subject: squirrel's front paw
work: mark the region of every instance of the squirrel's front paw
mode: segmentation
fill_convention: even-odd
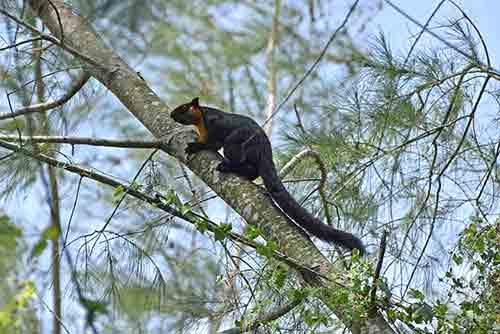
[[[223,161],[217,165],[216,170],[222,173],[226,173],[231,172],[231,170],[227,164]]]
[[[188,142],[186,149],[185,148],[185,153],[189,155],[192,154],[199,152],[203,148],[200,148],[199,143],[193,142],[189,143]]]

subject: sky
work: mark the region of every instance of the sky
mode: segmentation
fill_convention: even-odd
[[[494,56],[500,54],[500,21],[497,14],[500,10],[500,1],[492,0],[457,0],[456,3],[461,7],[482,33],[492,57],[492,62],[495,63]],[[395,45],[408,46],[408,36],[419,32],[419,28],[384,3],[384,8],[375,18],[374,23],[378,24],[382,29],[388,33]],[[392,2],[423,24],[432,13],[440,1],[432,0],[421,0],[417,1],[409,0],[393,0]],[[454,6],[447,2],[443,4],[431,23],[431,26],[446,23],[449,18],[454,17],[456,18],[461,16]],[[391,30],[392,26],[396,30]]]

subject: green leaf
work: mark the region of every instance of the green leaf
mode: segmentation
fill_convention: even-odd
[[[287,272],[286,268],[283,265],[279,265],[273,270],[272,275],[272,280],[274,284],[278,289],[283,287],[287,276]]]
[[[300,288],[302,289],[292,289],[288,290],[287,294],[288,294],[290,299],[297,300],[302,300],[306,298],[309,294],[309,290],[304,288]]]
[[[0,310],[0,328],[2,327],[6,327],[10,326],[13,322],[14,320],[12,316],[12,313],[10,312]]]
[[[170,188],[164,196],[160,196],[161,202],[168,206],[172,204],[174,201],[176,197],[176,193],[171,189]]]
[[[243,325],[245,321],[244,317],[243,316],[239,319],[236,319],[234,322],[235,326],[241,329],[243,328]]]
[[[414,289],[410,289],[409,294],[409,296],[418,300],[423,301],[425,299],[425,295],[421,292],[418,290]]]
[[[479,253],[483,253],[484,252],[486,247],[485,242],[486,241],[482,238],[477,238],[473,244],[473,250],[474,250]]]
[[[192,210],[191,206],[188,204],[182,204],[179,208],[182,215],[184,215],[184,216],[191,212]]]
[[[107,312],[107,303],[100,301],[89,299],[84,298],[81,303],[91,312],[98,314],[106,314]]]
[[[112,199],[114,203],[117,203],[122,197],[125,192],[125,188],[121,185],[117,187],[116,187],[112,195]]]
[[[17,129],[22,130],[25,128],[25,123],[23,119],[16,118],[14,121],[14,119],[6,122],[2,124],[2,130],[8,131],[9,132],[17,131]]]
[[[328,325],[328,316],[315,312],[314,312],[307,310],[304,314],[304,322],[309,326],[316,326],[320,324],[327,325]]]
[[[16,300],[17,302],[17,306],[22,307],[27,305],[29,300],[29,299],[33,298],[36,294],[36,288],[33,282],[31,281],[24,281],[21,286],[24,288],[21,291],[17,296]]]
[[[440,303],[438,303],[434,305],[434,313],[439,317],[445,317],[447,314],[448,310],[448,306],[446,304]]]
[[[30,258],[34,258],[40,256],[43,252],[47,246],[47,240],[43,238],[40,238],[34,246],[30,254]]]
[[[197,218],[196,217],[193,221],[198,231],[202,233],[206,232],[208,229],[208,223],[204,220]]]
[[[227,235],[232,229],[232,225],[230,224],[220,224],[215,230],[214,232],[216,241],[221,241],[225,239],[226,239]]]
[[[38,144],[39,153],[45,154],[49,153],[51,150],[51,146],[53,146],[49,143],[42,143]]]
[[[258,245],[256,248],[256,250],[257,254],[270,258],[272,257],[274,250],[275,252],[278,248],[277,244],[275,241],[269,240],[271,241],[267,241],[266,245]]]
[[[6,215],[1,215],[0,218],[0,237],[16,238],[22,236],[22,230],[16,226],[12,223],[11,224],[10,218]]]
[[[262,235],[263,235],[263,231],[259,227],[252,225],[247,225],[244,232],[245,237],[246,237],[251,240],[253,240]]]
[[[53,240],[58,238],[60,234],[60,231],[57,225],[51,224],[49,227],[44,230],[42,236],[47,240]]]
[[[43,231],[40,238],[36,243],[31,251],[30,256],[30,258],[32,258],[40,256],[43,252],[47,246],[48,242],[46,241],[51,240],[57,240],[60,234],[60,232],[59,228],[55,225],[51,224]]]
[[[424,322],[427,323],[431,322],[433,320],[434,316],[433,310],[431,306],[426,303],[418,303],[412,305],[413,311],[413,313],[412,318],[413,318],[415,322],[420,323]]]
[[[463,257],[455,254],[454,256],[453,254],[453,260],[457,265],[461,265],[463,262]]]
[[[139,190],[142,186],[141,184],[136,181],[134,181],[130,186],[131,189],[135,190]]]
[[[391,320],[395,320],[397,318],[397,314],[395,310],[388,310],[387,313],[388,318]]]

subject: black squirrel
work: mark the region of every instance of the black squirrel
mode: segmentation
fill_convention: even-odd
[[[308,212],[291,196],[282,183],[273,162],[271,144],[265,132],[253,119],[242,115],[227,113],[217,109],[199,105],[199,99],[195,98],[190,102],[179,106],[171,112],[171,116],[176,122],[186,125],[194,125],[197,130],[199,137],[197,142],[188,143],[186,154],[192,154],[202,150],[218,151],[220,147],[224,149],[224,160],[216,167],[219,172],[232,172],[253,182],[259,175],[263,180],[264,184],[271,196],[285,214],[306,231],[319,238],[328,242],[332,242],[350,250],[357,248],[362,256],[365,250],[361,240],[349,233],[334,228],[323,223]]]

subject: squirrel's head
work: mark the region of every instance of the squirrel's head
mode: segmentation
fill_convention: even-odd
[[[202,111],[199,105],[199,98],[197,97],[190,102],[179,106],[174,109],[171,113],[171,117],[177,122],[186,125],[191,125],[196,124],[203,118]]]

